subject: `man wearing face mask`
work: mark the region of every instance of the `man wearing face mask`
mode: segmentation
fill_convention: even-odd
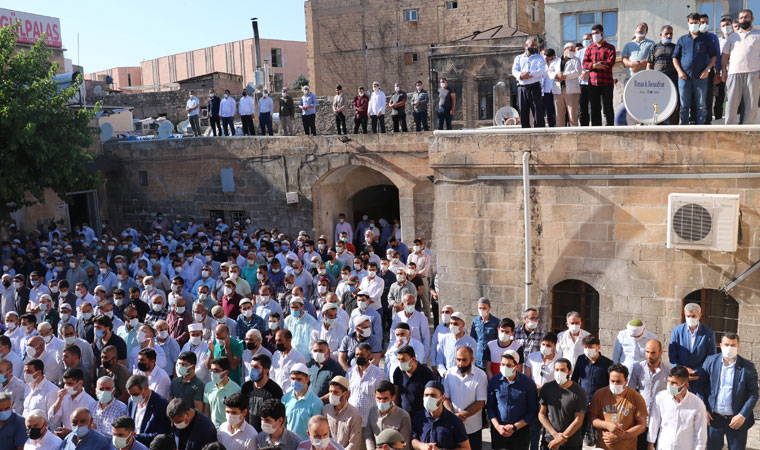
[[[569,42],[564,45],[562,56],[554,59],[548,68],[548,78],[553,81],[552,86],[553,100],[557,118],[556,122],[558,126],[564,127],[566,122],[565,117],[567,115],[570,126],[578,126],[578,101],[580,93],[580,88],[578,81],[581,71],[579,59],[575,57],[575,45]]]
[[[315,415],[309,419],[308,423],[307,438],[297,445],[297,450],[338,450],[343,448],[336,440],[331,438],[331,429],[327,419],[321,415]]]
[[[622,52],[622,60],[623,64],[626,68],[626,76],[625,83],[636,73],[646,69],[647,59],[651,52],[654,42],[646,37],[648,30],[648,25],[642,22],[637,25],[634,35],[634,39],[624,45]]]
[[[602,110],[603,110],[607,126],[612,126],[614,122],[613,96],[614,82],[612,72],[616,57],[615,47],[604,40],[604,28],[601,24],[597,24],[592,27],[591,35],[593,43],[585,49],[582,65],[584,70],[589,72],[589,98],[591,106],[591,125],[596,126],[602,126]]]
[[[184,402],[183,400],[174,398],[166,408],[166,415],[172,426],[171,429],[172,436],[179,450],[192,450],[201,449],[213,442],[217,441],[217,428],[208,417]]]
[[[757,56],[760,45],[760,31],[753,29],[753,14],[751,10],[747,9],[740,11],[738,19],[739,30],[729,36],[723,49],[722,60],[723,70],[722,79],[726,84],[727,95],[726,114],[726,124],[756,124],[758,109],[757,100],[760,89],[760,83],[758,75],[760,71],[760,60]],[[743,99],[744,109],[743,121],[741,121],[738,112],[739,106]]]
[[[580,314],[575,311],[571,311],[566,316],[566,322],[567,330],[563,331],[558,334],[557,351],[563,357],[571,361],[571,362],[576,367],[576,361],[579,356],[583,354],[583,339],[591,333],[581,328],[582,322]]]
[[[546,332],[539,325],[539,315],[537,310],[533,308],[529,308],[524,311],[522,316],[523,324],[516,329],[514,335],[514,341],[520,345],[523,349],[523,360],[527,359],[528,355],[539,350],[541,341]]]
[[[273,108],[273,101],[269,94],[268,90],[264,88],[258,103],[258,114],[261,136],[266,135],[268,130],[269,136],[273,136],[272,118]],[[251,121],[250,125],[255,135],[255,130]]]
[[[304,364],[306,361],[303,354],[291,346],[292,339],[292,335],[290,331],[285,329],[279,329],[276,334],[276,351],[273,355],[272,362],[272,370],[273,378],[285,392],[290,388],[290,369],[296,364]]]
[[[378,134],[378,124],[380,133],[385,133],[384,113],[386,106],[386,95],[380,88],[379,82],[375,81],[373,84],[373,91],[370,97],[368,108],[368,113],[371,119],[371,126],[373,134]]]
[[[30,387],[22,381],[23,376],[15,377],[13,371],[13,364],[9,361],[4,359],[0,359],[0,392],[8,396],[9,400],[12,400],[12,411],[21,416],[24,412],[24,400],[30,393]],[[3,402],[0,399],[0,404]]]
[[[520,353],[513,350],[507,350],[501,355],[498,373],[491,378],[488,384],[487,411],[491,427],[492,447],[498,449],[504,448],[527,449],[530,442],[530,426],[538,412],[537,393],[536,386],[529,377],[519,372],[518,367],[520,363]]]
[[[187,405],[194,405],[195,409],[203,410],[203,395],[205,387],[205,382],[199,379],[196,374],[197,360],[197,355],[191,351],[185,351],[179,354],[176,364],[175,371],[177,376],[172,380],[168,400],[176,398],[182,399]]]
[[[288,88],[283,87],[279,101],[280,135],[285,136],[293,136],[293,120],[295,109],[292,97],[288,96]]]
[[[709,416],[701,399],[694,394],[688,391],[688,385],[689,373],[684,367],[674,367],[669,371],[667,391],[663,391],[657,394],[651,414],[647,439],[649,443],[649,450],[660,450],[676,448],[705,449],[708,442],[708,429],[707,425]]]
[[[538,418],[543,428],[543,440],[542,449],[580,449],[582,445],[582,426],[587,408],[586,395],[582,387],[572,381],[570,377],[572,370],[572,365],[567,359],[561,358],[555,362],[553,372],[553,380],[545,384],[539,392],[539,402],[540,406]]]
[[[359,450],[363,439],[362,430],[362,419],[358,410],[352,405],[347,402],[350,395],[349,386],[349,381],[344,377],[339,375],[333,377],[329,382],[329,391],[326,396],[328,401],[322,409],[322,413],[326,418],[329,425],[330,433],[333,439],[347,450]]]
[[[48,414],[50,424],[55,431],[56,435],[63,438],[73,431],[73,424],[70,418],[73,412],[80,407],[89,410],[94,410],[98,403],[88,394],[84,391],[83,380],[83,374],[81,369],[69,369],[63,374],[64,387],[58,391],[58,397],[54,405],[49,409]]]
[[[456,94],[450,86],[446,78],[441,78],[439,83],[438,96],[438,105],[437,112],[438,124],[437,129],[443,129],[452,130],[452,120],[455,112],[456,102]]]
[[[310,417],[321,414],[323,403],[319,398],[309,387],[309,380],[308,369],[303,363],[299,363],[292,366],[289,374],[290,384],[289,388],[282,397],[282,402],[286,407],[287,428],[300,436],[304,439],[308,438],[307,431],[307,423]]]
[[[358,134],[360,127],[361,127],[363,134],[367,134],[368,117],[369,97],[366,95],[364,86],[359,86],[358,93],[353,100],[352,104],[355,112],[354,123],[354,129],[353,134]]]
[[[449,305],[445,305],[441,310],[440,323],[436,326],[431,340],[430,351],[430,360],[431,364],[435,364],[437,359],[438,348],[441,336],[450,333],[449,324],[451,316],[454,312],[453,306]]]
[[[402,132],[407,132],[406,113],[407,94],[401,88],[401,84],[397,82],[394,86],[395,93],[391,97],[389,105],[392,109],[391,118],[392,116],[393,127],[394,133],[399,132],[399,125]]]
[[[45,343],[41,336],[35,336],[30,339],[28,344],[26,347],[26,362],[35,359],[39,359],[45,364],[45,378],[55,383],[60,383],[61,377],[61,368],[60,359],[56,357],[55,353],[45,351]]]
[[[411,419],[409,413],[402,407],[391,402],[396,391],[394,385],[388,381],[381,381],[377,386],[375,392],[375,406],[371,408],[368,416],[366,432],[364,436],[366,449],[382,448],[384,450],[391,448],[399,450],[409,450],[411,446]],[[387,438],[389,432],[394,432],[399,439],[391,440]],[[407,443],[400,447],[388,447],[389,444]],[[420,406],[422,403],[422,394],[423,384],[420,388]]]
[[[299,108],[301,111],[304,133],[307,137],[309,134],[317,136],[316,123],[317,96],[311,91],[309,86],[305,85],[302,89],[303,94],[299,101]]]
[[[93,421],[97,429],[109,439],[113,437],[112,430],[112,424],[118,418],[127,414],[126,404],[115,398],[114,380],[108,377],[100,377],[97,382],[96,392],[97,402],[97,407],[92,410],[93,417]]]
[[[12,277],[8,274],[2,274],[2,283],[0,286],[0,296],[2,317],[4,317],[10,312],[15,310],[15,288],[12,282]]]
[[[442,336],[437,350],[437,357],[436,366],[439,374],[443,379],[449,370],[455,369],[456,361],[455,357],[457,349],[463,346],[469,347],[475,352],[477,348],[477,342],[470,336],[466,334],[466,323],[464,314],[460,312],[454,312],[451,316],[449,329],[450,333]]]
[[[394,340],[393,334],[397,326],[403,323],[407,325],[410,331],[410,337],[421,343],[423,352],[418,355],[422,361],[426,361],[429,354],[431,345],[428,321],[424,314],[415,309],[416,296],[410,293],[404,293],[401,299],[401,303],[403,310],[395,314],[393,320],[391,327],[391,344]]]
[[[700,25],[699,29],[700,33],[706,35],[710,40],[715,48],[717,56],[714,68],[710,70],[708,78],[707,87],[706,107],[707,113],[705,123],[708,125],[712,123],[713,115],[714,88],[716,75],[720,81],[721,65],[721,47],[718,36],[710,31],[710,19],[708,14],[700,14]],[[692,104],[690,116],[690,123],[696,123],[697,117],[697,109],[695,104]]]
[[[633,319],[627,324],[627,329],[619,332],[616,339],[613,349],[612,361],[616,363],[623,363],[630,371],[635,363],[644,360],[644,349],[646,342],[652,339],[656,339],[656,335],[650,331],[646,329],[644,323],[639,319]]]
[[[137,334],[137,342],[140,344],[133,348],[128,358],[130,371],[135,372],[137,368],[139,352],[145,349],[153,349],[156,353],[155,361],[159,367],[164,367],[166,363],[166,356],[162,348],[156,344],[154,340],[155,334],[154,329],[147,325],[141,325]]]
[[[257,134],[253,122],[253,115],[255,111],[255,106],[254,99],[248,95],[247,89],[243,89],[239,102],[239,114],[242,124],[242,131],[245,136],[254,136]]]
[[[411,101],[413,105],[413,115],[415,124],[416,132],[420,132],[421,130],[429,131],[428,120],[428,112],[429,96],[428,92],[424,90],[423,85],[421,81],[417,81],[415,85],[416,89],[411,98]]]
[[[396,280],[390,287],[388,294],[388,301],[389,305],[393,305],[397,303],[403,303],[403,297],[407,294],[413,295],[416,305],[416,299],[417,289],[415,285],[408,280],[406,268],[402,266],[395,270]],[[398,320],[394,317],[394,324]]]
[[[205,385],[203,401],[204,405],[203,414],[210,417],[215,427],[219,427],[225,420],[224,400],[232,394],[240,392],[240,386],[234,381],[230,379],[230,366],[228,358],[224,357],[218,357],[209,361],[209,369],[211,377],[211,381]]]
[[[246,334],[244,340],[245,349],[243,353],[242,361],[243,367],[243,381],[249,378],[250,365],[253,357],[260,354],[263,354],[271,358],[272,354],[263,344],[263,338],[261,332],[255,328],[251,328]]]
[[[266,331],[266,325],[264,320],[260,317],[254,314],[253,305],[252,301],[248,298],[242,298],[239,303],[240,313],[237,318],[237,337],[241,340],[245,339],[249,331],[256,328],[260,333]]]
[[[668,353],[671,366],[684,366],[690,373],[690,391],[700,396],[706,394],[702,391],[706,386],[705,375],[701,368],[707,357],[713,355],[716,344],[714,331],[701,323],[702,313],[700,305],[696,303],[690,303],[684,306],[685,323],[678,325],[672,329]]]
[[[512,69],[512,75],[518,80],[518,98],[521,126],[525,128],[531,128],[531,114],[533,114],[534,127],[544,128],[544,110],[542,96],[542,81],[547,72],[546,62],[543,56],[538,53],[538,41],[534,38],[529,38],[525,43],[525,52],[515,58]]]
[[[666,25],[661,28],[660,35],[660,41],[653,46],[647,60],[647,69],[659,71],[668,76],[676,87],[678,86],[678,74],[673,63],[673,53],[675,49],[675,45],[673,42],[673,29],[671,25]],[[680,106],[678,103],[673,113],[663,124],[679,125],[680,115],[679,110]],[[721,109],[722,107],[722,99],[721,101]]]
[[[322,321],[318,329],[311,331],[310,344],[313,346],[316,341],[326,341],[330,353],[330,357],[337,361],[339,349],[343,339],[346,335],[348,330],[347,323],[338,319],[338,313],[340,309],[337,303],[325,303],[321,311],[321,315]]]
[[[330,350],[326,341],[318,340],[312,344],[311,361],[306,365],[309,369],[310,389],[326,404],[329,399],[330,381],[337,376],[341,377],[345,375],[345,371],[336,360],[330,357]]]
[[[446,399],[443,385],[436,381],[431,381],[426,384],[424,391],[424,411],[417,411],[412,421],[412,445],[414,449],[441,448],[463,450],[470,450],[471,448],[464,424],[460,418],[443,406]]]
[[[200,124],[200,118],[199,114],[200,108],[200,104],[199,99],[195,96],[194,91],[190,91],[188,100],[186,104],[186,110],[188,117],[193,133],[196,137],[201,135]]]
[[[469,347],[460,347],[456,352],[456,368],[450,371],[443,381],[445,392],[444,406],[462,420],[469,438],[470,448],[482,448],[482,436],[483,418],[482,411],[485,405],[487,397],[486,390],[488,382],[485,372],[474,365],[474,352]]]
[[[721,450],[726,440],[729,449],[741,449],[746,448],[748,429],[754,425],[754,410],[758,397],[758,376],[754,363],[738,355],[740,346],[738,333],[725,333],[721,339],[720,346],[721,353],[709,356],[705,361],[702,368],[707,378],[707,388],[704,393],[704,402],[707,409],[708,437],[707,450]]]
[[[493,376],[498,374],[502,363],[502,355],[508,350],[516,352],[520,355],[517,359],[518,366],[523,364],[523,351],[519,344],[514,339],[514,332],[515,326],[514,321],[508,318],[504,318],[499,323],[497,338],[490,341],[487,345],[484,350],[483,358],[485,365],[486,374],[489,381]]]
[[[247,420],[255,429],[261,433],[262,429],[262,405],[271,399],[279,402],[283,395],[282,389],[278,386],[276,382],[270,378],[271,358],[263,354],[253,356],[248,371],[249,377],[241,388],[241,395],[247,399],[248,411],[248,415]]]
[[[74,410],[69,417],[71,425],[71,432],[64,438],[60,448],[62,450],[96,450],[111,448],[111,442],[102,434],[93,428],[94,426],[91,414],[89,409],[84,407],[79,407]]]
[[[118,363],[117,356],[117,352],[116,348],[112,346],[108,346],[101,351],[101,364],[97,369],[97,378],[106,377],[114,379],[114,390],[113,397],[125,403],[129,397],[125,385],[131,374],[128,369],[123,365]]]
[[[597,431],[597,445],[604,449],[635,448],[638,436],[646,430],[647,418],[647,411],[645,402],[642,396],[627,385],[628,381],[628,370],[623,364],[614,364],[609,369],[609,385],[596,392],[588,409],[588,419]]]
[[[640,393],[644,399],[645,404],[648,412],[648,424],[654,404],[655,397],[658,393],[667,389],[667,380],[668,374],[671,368],[670,364],[662,359],[663,350],[660,341],[656,340],[650,340],[646,345],[645,349],[646,353],[646,360],[640,362],[635,365],[632,371],[629,379],[628,386]],[[637,445],[637,450],[646,450],[648,445],[646,441],[648,430],[638,436]]]
[[[239,392],[226,398],[224,401],[226,420],[219,428],[217,432],[218,443],[232,450],[236,448],[243,449],[255,448],[256,444],[257,432],[250,424],[245,421],[248,411],[246,405],[246,400]]]
[[[262,430],[257,437],[257,448],[270,447],[276,447],[285,450],[295,450],[301,441],[300,436],[285,428],[286,414],[286,410],[284,405],[277,399],[268,399],[262,403],[260,414]]]
[[[345,114],[347,110],[347,97],[342,91],[342,85],[337,85],[335,89],[335,94],[332,101],[332,107],[335,119],[336,128],[338,135],[343,134],[347,134],[346,121]]]
[[[159,366],[156,361],[156,351],[152,348],[147,348],[142,350],[138,353],[137,368],[136,373],[144,375],[148,377],[150,390],[166,398],[169,394],[171,383],[169,376],[163,368],[165,363]]]
[[[235,115],[236,105],[234,98],[231,97],[229,90],[224,90],[224,97],[221,101],[220,106],[220,114],[224,136],[235,136],[235,129],[233,120]]]
[[[673,63],[678,73],[679,78],[678,83],[681,104],[680,119],[681,124],[689,124],[690,111],[693,107],[697,109],[696,124],[700,125],[705,123],[707,116],[706,101],[708,77],[717,60],[717,48],[709,37],[705,34],[700,32],[700,21],[701,17],[699,13],[692,13],[687,16],[689,33],[678,39],[673,55]]]
[[[14,403],[10,392],[1,392],[0,397],[0,436],[3,440],[3,448],[21,450],[27,440],[27,435],[23,417],[12,409]]]
[[[40,449],[57,449],[61,446],[62,440],[56,436],[52,431],[49,431],[49,426],[47,416],[47,412],[40,409],[29,410],[25,417],[26,432],[28,439],[23,447],[27,450]]]
[[[222,136],[222,131],[219,113],[220,109],[221,99],[216,95],[213,89],[209,91],[208,112],[209,122],[213,135],[214,136]]]
[[[426,361],[426,354],[422,343],[411,336],[410,328],[408,324],[404,323],[399,323],[393,331],[393,337],[384,355],[385,367],[385,374],[388,379],[392,379],[397,367],[399,367],[399,360],[397,352],[402,348],[406,346],[411,346],[414,350],[416,357],[422,361]]]
[[[110,426],[113,447],[118,450],[149,450],[146,446],[136,440],[136,432],[134,420],[128,416],[121,416],[114,419]]]
[[[475,360],[474,364],[478,367],[484,370],[487,362],[484,358],[484,352],[489,342],[497,338],[500,320],[491,314],[491,304],[489,298],[481,297],[477,303],[478,317],[475,318],[471,326],[470,335],[477,343],[477,348],[475,354]]]
[[[367,419],[369,411],[375,404],[375,388],[380,381],[388,380],[385,373],[376,365],[371,362],[372,351],[368,343],[359,343],[354,350],[355,358],[355,364],[347,370],[347,377],[349,381],[349,388],[350,392],[349,403],[358,409],[362,417],[362,432],[366,435]]]

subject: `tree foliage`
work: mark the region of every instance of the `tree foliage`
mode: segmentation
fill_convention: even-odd
[[[308,85],[308,81],[304,74],[299,74],[299,75],[296,79],[291,85],[291,89],[298,90],[300,90],[303,86]]]
[[[51,62],[52,51],[45,46],[43,36],[32,47],[16,47],[16,29],[18,24],[0,28],[0,220],[6,220],[11,212],[43,201],[44,189],[51,189],[63,198],[66,192],[91,188],[96,183],[96,176],[88,171],[86,167],[94,157],[86,150],[92,143],[92,130],[87,127],[95,112],[68,107],[69,100],[76,95],[82,82],[81,74],[70,87],[59,90],[59,84],[52,78],[57,74],[58,66]]]

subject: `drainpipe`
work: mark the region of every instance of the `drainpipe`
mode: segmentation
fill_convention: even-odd
[[[523,173],[524,205],[524,219],[525,241],[525,309],[530,308],[531,278],[531,255],[530,232],[531,225],[530,218],[530,203],[529,199],[530,185],[529,166],[530,152],[524,152],[522,157]]]

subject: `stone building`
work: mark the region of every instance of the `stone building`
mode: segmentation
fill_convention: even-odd
[[[476,314],[476,298],[490,297],[496,316],[518,319],[526,304],[539,308],[543,328],[561,331],[567,311],[576,310],[583,314],[584,328],[600,335],[605,353],[610,354],[615,337],[631,318],[638,317],[662,340],[668,342],[671,328],[682,322],[683,303],[695,301],[703,306],[703,321],[719,334],[737,331],[741,337],[740,354],[760,364],[760,272],[754,272],[729,290],[726,286],[760,260],[760,157],[755,149],[758,126],[667,127],[663,126],[526,130],[500,129],[357,136],[343,143],[334,136],[275,138],[205,138],[144,142],[108,142],[98,160],[108,181],[103,215],[118,228],[126,222],[145,229],[157,210],[205,221],[221,216],[228,222],[251,216],[256,227],[277,228],[291,235],[304,228],[312,235],[333,235],[337,214],[344,212],[353,223],[365,212],[373,217],[400,218],[403,240],[409,243],[416,234],[426,236],[435,255],[441,301],[452,304],[472,319]],[[737,251],[668,249],[669,194],[738,194],[739,210]],[[529,155],[530,186],[529,201],[531,255],[526,265],[522,160],[526,151]],[[222,190],[222,169],[232,168],[233,193]],[[750,430],[750,447],[759,448],[760,426]],[[530,295],[525,295],[525,267],[532,268]],[[287,192],[296,193],[297,203],[285,203]]]
[[[436,93],[439,78],[448,75],[453,76],[452,86],[461,100],[455,113],[455,124],[470,126],[482,118],[490,119],[493,89],[487,87],[502,80],[508,87],[514,55],[522,51],[526,35],[541,35],[544,31],[543,0],[478,1],[390,2],[378,0],[309,0],[305,2],[309,79],[316,95],[331,95],[336,85],[341,84],[346,92],[355,92],[360,84],[369,88],[373,81],[379,81],[386,94],[393,92],[393,83],[400,82],[407,91],[411,91],[415,82],[421,79],[426,89]],[[506,99],[508,94],[498,93]]]

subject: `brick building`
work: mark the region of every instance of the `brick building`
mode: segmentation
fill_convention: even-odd
[[[374,81],[379,81],[386,94],[393,92],[393,83],[400,82],[407,91],[411,91],[415,81],[422,80],[426,88],[434,92],[441,76],[453,76],[452,86],[462,101],[458,106],[454,120],[472,127],[478,119],[490,119],[490,111],[482,116],[482,105],[492,105],[492,85],[502,80],[508,85],[513,57],[522,50],[527,35],[541,35],[544,31],[543,0],[426,1],[392,2],[377,0],[307,0],[305,4],[309,78],[313,90],[319,95],[330,95],[338,83],[349,93],[354,93],[360,84],[368,87]]]

